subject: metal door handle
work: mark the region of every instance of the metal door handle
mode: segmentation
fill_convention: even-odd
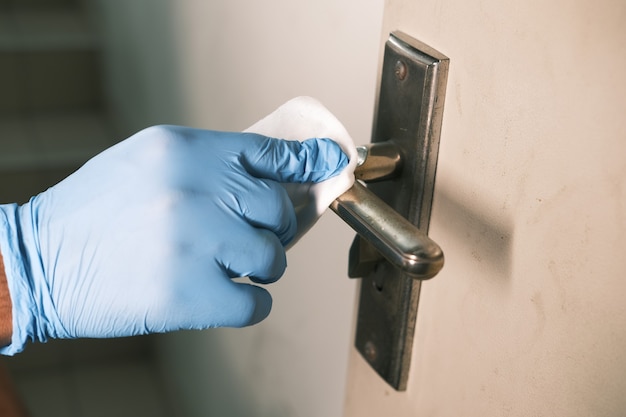
[[[431,278],[439,272],[445,262],[441,248],[427,236],[433,199],[449,59],[434,49],[401,32],[393,32],[386,42],[373,126],[372,143],[368,146],[358,148],[360,159],[355,174],[357,181],[354,186],[331,204],[331,208],[358,233],[350,249],[348,276],[361,279],[355,339],[355,345],[366,361],[396,390],[405,390],[407,386],[421,284],[421,280]]]
[[[421,280],[431,278],[440,271],[444,263],[444,257],[441,248],[423,232],[402,216],[357,180],[352,188],[337,198],[329,207],[392,264],[413,278]],[[358,147],[359,161],[355,173],[356,178],[366,181],[378,181],[391,178],[401,169],[402,160],[399,152],[391,142],[382,142]]]

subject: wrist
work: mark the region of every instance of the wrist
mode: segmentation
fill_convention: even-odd
[[[12,304],[7,282],[5,269],[2,255],[0,252],[0,348],[10,344],[12,335]]]

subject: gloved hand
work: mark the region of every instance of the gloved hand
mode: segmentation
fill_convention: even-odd
[[[226,133],[171,126],[157,126],[142,131],[96,156],[68,178],[21,206],[10,204],[0,206],[0,250],[3,256],[13,305],[13,343],[0,351],[8,355],[21,351],[28,339],[44,341],[48,338],[113,337],[222,326],[240,327],[258,322],[268,316],[272,298],[266,290],[255,285],[233,281],[232,278],[247,276],[255,283],[269,283],[278,279],[287,267],[284,247],[293,237],[297,227],[294,209],[281,182],[319,182],[336,175],[348,164],[347,158],[338,145],[329,139],[313,139],[302,142],[274,139],[251,133]]]

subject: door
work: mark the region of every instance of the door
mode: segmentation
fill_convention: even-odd
[[[626,209],[626,5],[622,0],[573,0],[506,2],[498,0],[387,0],[381,45],[391,31],[401,30],[449,56],[450,66],[430,230],[430,236],[442,246],[447,262],[441,274],[422,285],[408,389],[400,393],[387,386],[353,347],[350,359],[345,416],[619,416],[626,415]]]

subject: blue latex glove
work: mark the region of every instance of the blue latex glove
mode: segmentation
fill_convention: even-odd
[[[271,306],[271,295],[256,285],[232,281],[236,277],[249,276],[255,283],[271,283],[282,275],[286,266],[285,246],[293,237],[297,227],[294,209],[281,182],[319,182],[338,174],[347,164],[347,158],[336,143],[328,139],[313,139],[302,142],[278,140],[250,133],[226,133],[171,126],[158,126],[144,130],[98,155],[65,180],[21,206],[10,204],[0,206],[0,244],[13,304],[13,342],[0,353],[13,354],[22,350],[27,340],[44,341],[48,338],[113,337],[222,326],[240,327],[256,323],[268,316]]]

